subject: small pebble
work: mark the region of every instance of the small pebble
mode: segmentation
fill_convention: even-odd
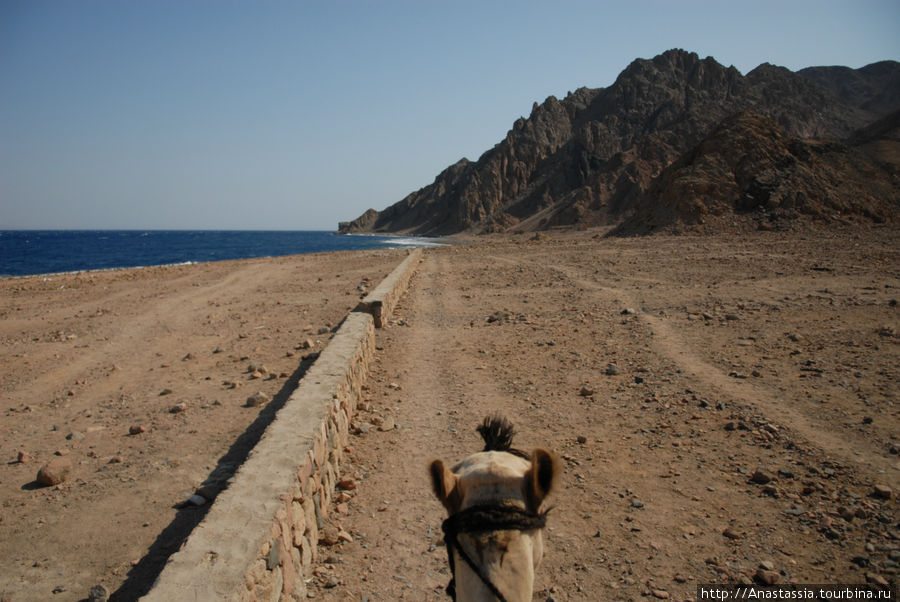
[[[781,575],[777,572],[763,569],[759,569],[756,573],[755,577],[757,581],[764,585],[774,585],[779,583],[781,579]]]
[[[63,457],[55,457],[46,464],[38,471],[36,479],[39,483],[47,485],[56,485],[63,482],[68,476],[72,468],[72,462],[69,458]]]
[[[876,484],[873,489],[873,495],[878,498],[885,499],[890,499],[893,493],[891,488],[885,485],[881,484]]]
[[[248,398],[246,402],[245,407],[259,407],[265,405],[271,401],[271,398],[263,392],[258,392]]]
[[[727,527],[721,534],[727,538],[736,540],[737,539],[741,539],[742,535],[734,530],[730,527]]]
[[[92,587],[89,592],[88,598],[88,602],[107,602],[109,595],[108,590],[102,585],[99,584]]]
[[[761,469],[757,469],[749,480],[753,483],[760,484],[765,484],[769,483],[772,479],[771,475],[765,471]]]

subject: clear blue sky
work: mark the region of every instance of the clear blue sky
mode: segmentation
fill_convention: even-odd
[[[0,0],[0,226],[30,228],[332,229],[371,207],[382,209],[432,181],[441,170],[465,156],[473,161],[503,138],[515,120],[550,95],[561,97],[580,86],[605,87],[635,58],[650,58],[672,47],[691,50],[747,72],[764,61],[795,69],[816,65],[862,66],[883,59],[900,60],[900,4],[897,0],[733,1],[526,2],[414,1]]]

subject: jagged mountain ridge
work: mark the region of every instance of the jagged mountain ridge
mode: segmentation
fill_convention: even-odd
[[[661,230],[679,231],[686,227],[696,231],[716,231],[740,225],[744,229],[787,229],[802,216],[826,222],[862,218],[875,223],[890,221],[900,208],[900,161],[887,159],[886,144],[897,154],[899,111],[854,135],[852,145],[830,140],[804,140],[794,136],[770,119],[757,113],[746,111],[724,120],[710,135],[664,170],[635,204],[635,210],[612,231],[612,235],[646,234]]]
[[[900,107],[899,64],[888,60],[859,70],[812,68],[797,73],[765,63],[744,76],[736,69],[682,50],[671,50],[652,59],[635,59],[608,88],[580,88],[560,101],[552,96],[539,105],[535,102],[530,117],[518,119],[504,139],[474,162],[463,159],[445,170],[433,182],[382,211],[369,210],[357,220],[340,224],[340,232],[398,232],[441,236],[462,231],[535,230],[558,225],[616,224],[635,209],[656,176],[711,133],[723,120],[748,109],[765,116],[797,138],[846,138],[858,129],[884,115],[886,106]]]

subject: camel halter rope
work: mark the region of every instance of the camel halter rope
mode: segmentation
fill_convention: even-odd
[[[455,566],[453,549],[456,549],[460,556],[500,602],[508,602],[503,595],[465,551],[457,539],[460,533],[480,533],[505,530],[515,530],[524,531],[545,528],[547,511],[537,513],[510,506],[480,505],[465,509],[447,518],[442,525],[452,577],[445,591],[455,602],[456,598],[455,581]]]

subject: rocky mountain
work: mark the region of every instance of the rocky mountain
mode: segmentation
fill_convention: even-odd
[[[731,229],[765,229],[790,228],[801,217],[827,222],[860,219],[881,223],[892,220],[900,210],[900,137],[900,110],[874,126],[856,134],[849,145],[827,140],[799,139],[772,120],[757,113],[744,112],[723,121],[710,135],[664,170],[635,202],[634,210],[611,234],[618,235],[645,234],[661,230],[680,231],[687,227],[695,231]]]
[[[749,126],[764,128],[747,110],[765,118],[766,127],[793,140],[821,139],[842,140],[900,107],[900,62],[885,61],[856,70],[838,67],[817,67],[796,72],[764,63],[744,76],[736,69],[682,50],[671,50],[652,59],[635,59],[608,88],[582,88],[559,100],[553,96],[534,106],[529,117],[517,120],[505,138],[474,162],[462,159],[439,174],[435,181],[382,211],[369,210],[355,221],[340,223],[340,232],[387,232],[440,235],[458,232],[527,231],[557,226],[618,224],[632,214],[645,213],[660,185],[655,179],[712,135],[721,139]]]

